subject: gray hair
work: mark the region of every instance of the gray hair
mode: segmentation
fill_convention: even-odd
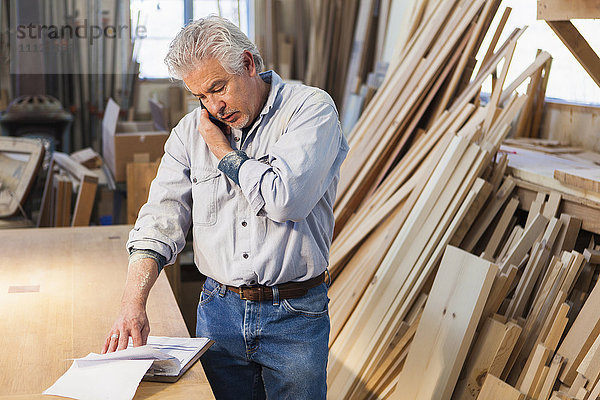
[[[257,72],[261,72],[264,66],[263,60],[256,46],[235,24],[224,18],[214,15],[191,22],[180,31],[170,44],[169,49],[164,61],[168,68],[169,74],[176,79],[181,79],[194,70],[202,60],[213,58],[217,59],[225,70],[231,74],[242,74],[244,67],[242,54],[247,50],[252,54]]]

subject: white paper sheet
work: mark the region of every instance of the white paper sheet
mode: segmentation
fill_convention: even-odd
[[[69,370],[62,376],[47,390],[43,394],[67,397],[84,400],[128,400],[132,399],[143,376],[152,364],[154,360],[116,360],[88,362],[78,366],[79,361],[75,360]]]

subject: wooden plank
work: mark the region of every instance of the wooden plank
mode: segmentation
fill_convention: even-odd
[[[545,229],[549,221],[542,214],[538,214],[529,228],[524,231],[522,236],[513,248],[509,252],[505,260],[502,261],[501,270],[505,272],[510,265],[519,265],[521,261],[529,251],[533,245],[534,242],[537,238]]]
[[[592,383],[596,381],[600,376],[600,335],[595,341],[580,364],[577,368],[577,372],[582,375],[586,377]]]
[[[486,204],[489,197],[492,192],[492,185],[486,181],[482,180],[480,181],[481,188],[478,192],[467,214],[463,219],[450,243],[450,245],[457,246],[463,241],[465,236],[469,233],[477,217],[479,216],[480,212]]]
[[[73,213],[73,217],[71,222],[71,226],[85,226],[89,224],[90,218],[92,212],[98,181],[98,176],[94,173],[70,157],[66,154],[58,152],[53,152],[53,161],[62,169],[79,181],[79,189]]]
[[[453,400],[459,400],[476,399],[479,394],[486,375],[500,375],[521,331],[519,326],[511,322],[507,323],[503,323],[493,318],[488,317],[469,355],[464,367],[464,377],[459,380],[452,397]]]
[[[542,367],[541,373],[537,383],[536,387],[533,392],[531,397],[534,399],[539,399],[540,395],[546,379],[550,371],[550,367],[549,366],[546,366]]]
[[[461,247],[468,251],[472,251],[499,211],[512,192],[515,187],[515,182],[509,177],[507,177],[501,187],[488,204],[475,223],[475,229],[471,230],[462,242]]]
[[[401,227],[404,221],[402,217],[403,209],[400,207],[390,216],[368,237],[335,279],[329,290],[329,296],[331,300],[329,305],[331,325],[330,338],[330,345],[334,342],[349,317],[352,313],[367,287],[372,281],[378,267]]]
[[[545,400],[549,398],[551,394],[563,364],[564,360],[560,355],[556,354],[553,358],[550,367],[538,396],[538,399],[543,399]]]
[[[77,197],[72,220],[71,226],[87,226],[89,223],[94,203],[97,186],[97,180],[86,176],[80,183],[79,191]]]
[[[489,261],[494,261],[494,257],[502,239],[505,235],[511,221],[518,206],[519,202],[517,198],[511,198],[504,209],[500,218],[482,255],[483,258]]]
[[[529,261],[525,269],[507,313],[511,317],[516,318],[524,315],[526,304],[532,293],[539,276],[546,269],[550,253],[550,249],[553,244],[560,227],[560,223],[558,219],[552,217],[541,240],[534,245]]]
[[[552,63],[552,59],[545,64],[542,70],[543,71],[543,75],[534,111],[531,133],[533,137],[539,137],[541,132],[540,131],[543,115],[545,108],[545,99]]]
[[[525,374],[523,381],[519,387],[519,390],[528,395],[526,396],[532,397],[541,376],[543,367],[546,365],[553,351],[542,344],[538,344],[535,350],[534,355],[528,369]]]
[[[600,86],[600,58],[572,23],[573,22],[566,20],[568,21],[547,21],[547,23],[561,40],[598,86]]]
[[[562,197],[560,193],[554,191],[551,192],[547,202],[544,206],[543,214],[546,218],[550,219],[557,216],[558,211]]]
[[[596,400],[599,396],[600,398],[600,380],[598,380],[591,389],[590,394],[588,398],[591,400]]]
[[[596,19],[600,18],[600,0],[537,0],[537,20],[556,21],[561,21],[575,19]]]
[[[138,213],[140,209],[147,201],[151,183],[156,176],[158,169],[159,163],[155,162],[148,162],[144,163],[138,162],[133,163],[128,163],[126,168],[127,190],[127,218],[128,224],[134,224],[137,218]]]
[[[537,193],[535,201],[531,203],[529,210],[527,219],[525,225],[525,230],[530,226],[537,214],[542,214],[543,209],[546,199],[546,195],[543,193]]]
[[[544,342],[545,346],[555,351],[557,348],[568,322],[567,314],[570,308],[568,304],[564,303],[560,306],[557,316],[552,324],[549,332]]]
[[[583,254],[587,261],[592,264],[600,264],[600,250],[597,250],[588,248],[584,250]]]
[[[514,225],[514,226],[504,245],[497,258],[498,262],[505,260],[507,256],[509,251],[511,250],[521,237],[524,231],[522,227],[518,225]],[[516,224],[516,217],[512,218],[514,219]]]
[[[507,273],[499,273],[494,281],[490,295],[486,303],[482,317],[486,318],[495,314],[500,308],[503,301],[511,289],[517,274],[517,267],[511,266]]]
[[[506,102],[512,94],[524,81],[546,65],[548,61],[552,59],[551,55],[544,51],[538,55],[532,64],[519,75],[504,91],[500,99],[499,104],[504,104],[505,100]]]
[[[71,180],[66,177],[58,174],[54,183],[59,185],[56,188],[57,194],[55,202],[55,215],[54,219],[56,227],[63,227],[70,226],[71,218],[71,204],[72,190],[73,186]]]
[[[432,288],[430,297],[427,303],[397,387],[390,399],[448,399],[453,390],[491,287],[497,269],[495,265],[452,246],[448,246]]]
[[[567,274],[562,267],[562,263],[554,262],[551,275],[546,279],[542,289],[524,323],[523,332],[503,373],[503,376],[507,376],[510,382],[516,382],[516,386],[519,387],[523,380],[528,370],[533,358],[534,350],[538,344],[543,343],[548,334],[552,324],[561,304],[566,300],[567,295],[559,290],[564,286],[564,279]]]
[[[581,219],[579,219],[563,213],[560,218],[562,226],[554,246],[553,247],[552,254],[556,256],[563,251],[571,251],[574,249],[575,245],[582,223]]]
[[[585,190],[600,193],[600,173],[598,170],[597,166],[590,166],[589,167],[585,166],[569,169],[556,169],[554,172],[554,178],[566,185],[571,186]]]
[[[386,358],[369,379],[367,383],[363,389],[371,393],[381,381],[385,379],[387,374],[392,369],[395,362],[403,355],[405,358],[408,354],[407,348],[413,339],[417,329],[422,314],[422,310],[417,316],[415,321],[411,324],[396,342],[388,353]],[[356,391],[353,396],[357,396]],[[361,393],[364,395],[369,393]]]
[[[588,379],[581,374],[577,374],[576,378],[575,379],[568,392],[568,395],[573,396],[571,397],[577,398],[580,392],[580,389],[585,388],[586,384],[587,386]],[[583,398],[580,399],[583,400]]]
[[[477,399],[480,400],[525,400],[525,395],[513,387],[502,381],[498,378],[492,375],[488,374],[486,378],[481,391]]]
[[[600,333],[600,315],[597,310],[600,309],[600,285],[597,282],[558,350],[558,354],[567,359],[565,367],[561,373],[560,380],[567,385],[571,385],[575,379],[577,374],[577,368],[585,356]]]

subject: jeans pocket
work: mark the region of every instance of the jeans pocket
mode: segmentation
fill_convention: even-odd
[[[218,284],[213,288],[207,287],[206,283],[205,283],[202,288],[199,301],[199,306],[203,306],[210,302],[215,297],[218,292],[220,288]]]
[[[192,217],[194,225],[201,226],[210,226],[215,224],[217,220],[217,212],[216,208],[217,198],[217,189],[220,175],[219,171],[204,169],[200,169],[193,172],[192,179],[192,192],[193,204]]]
[[[324,316],[328,314],[328,305],[329,299],[327,295],[327,288],[324,283],[309,290],[306,295],[298,298],[285,299],[281,301],[281,303],[285,310],[290,313],[304,316],[312,318],[316,318]]]

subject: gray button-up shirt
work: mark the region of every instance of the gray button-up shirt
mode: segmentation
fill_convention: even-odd
[[[320,274],[327,268],[334,224],[333,209],[340,167],[348,151],[348,145],[342,133],[336,108],[330,96],[322,90],[298,84],[284,84],[276,72],[270,71],[260,75],[271,86],[267,102],[242,143],[242,130],[233,129],[229,139],[233,149],[245,152],[248,157],[236,170],[240,185],[218,169],[219,161],[211,152],[198,131],[200,108],[186,115],[172,131],[165,145],[165,152],[150,190],[148,202],[142,207],[134,228],[130,233],[126,248],[152,250],[164,256],[168,263],[172,263],[185,244],[185,237],[191,225],[193,230],[195,262],[200,272],[224,284],[235,286],[250,284],[274,285],[292,281],[304,281]]]

